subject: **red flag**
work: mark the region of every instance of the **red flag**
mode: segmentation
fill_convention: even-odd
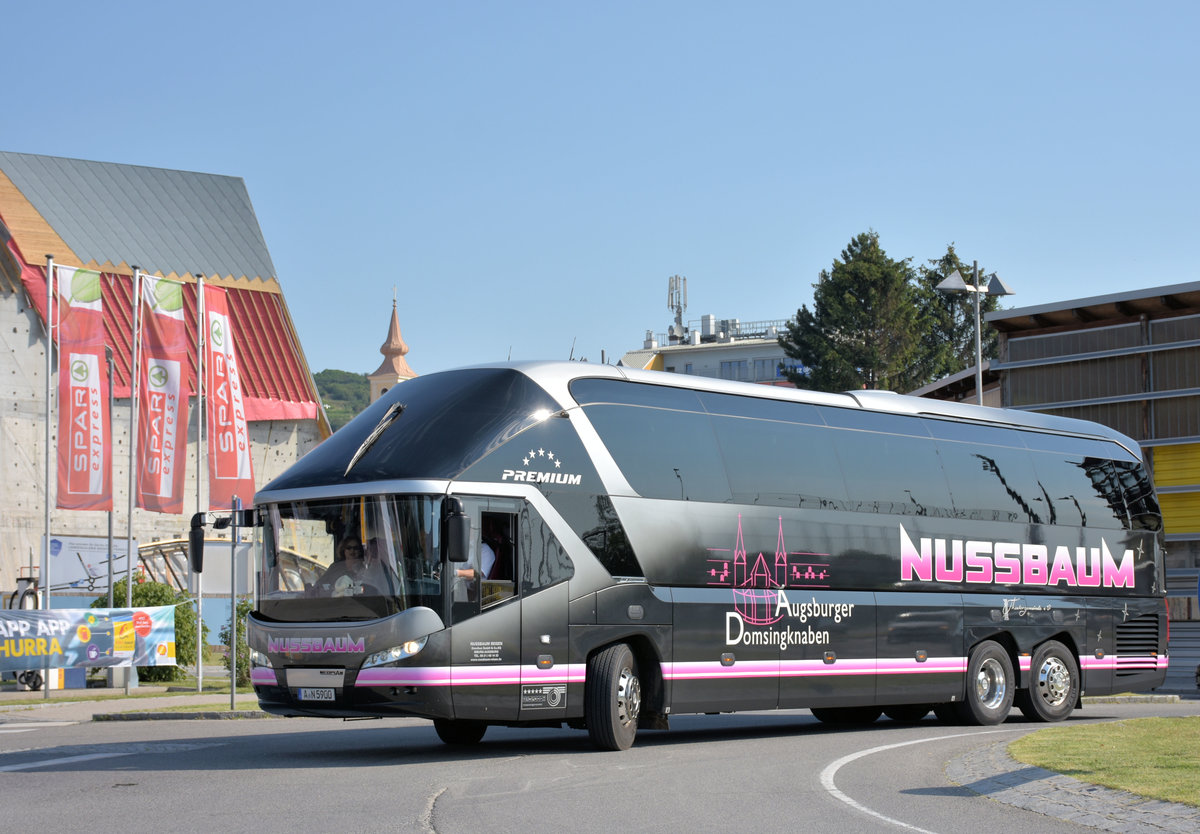
[[[205,373],[208,422],[209,499],[210,510],[229,509],[235,494],[248,504],[252,501],[255,489],[251,461],[248,431],[225,289],[207,285],[203,288],[206,328]]]
[[[186,386],[188,335],[184,319],[183,286],[180,282],[144,275],[141,297],[141,346],[142,356],[139,387],[137,506],[153,511],[175,514],[182,514],[188,416]]]
[[[101,289],[102,276],[97,271],[58,266],[57,270],[59,302],[62,316],[59,332],[59,387],[58,488],[57,508],[79,510],[112,510],[111,431]]]

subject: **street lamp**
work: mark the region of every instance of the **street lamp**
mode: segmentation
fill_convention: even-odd
[[[936,290],[946,293],[971,293],[974,297],[975,319],[975,381],[978,405],[983,405],[982,366],[980,295],[1010,295],[1014,293],[998,276],[994,274],[986,286],[980,284],[977,262],[973,262],[973,284],[967,284],[957,269],[937,285]]]

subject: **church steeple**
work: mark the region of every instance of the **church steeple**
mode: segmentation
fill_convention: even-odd
[[[409,348],[402,338],[398,318],[395,288],[393,294],[393,307],[387,339],[380,348],[380,352],[385,357],[378,369],[368,376],[370,387],[370,399],[372,403],[393,386],[418,375],[408,364],[404,357],[409,352]]]

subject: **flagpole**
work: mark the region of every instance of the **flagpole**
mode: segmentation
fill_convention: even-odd
[[[139,322],[141,286],[141,272],[138,266],[133,265],[133,337],[131,345],[130,413],[128,492],[127,537],[126,608],[132,608],[132,578],[135,553],[133,542],[133,519],[136,485],[136,471],[135,466],[137,439],[137,421],[138,389],[140,385],[140,345]],[[136,670],[132,660],[125,676],[124,692],[127,697],[131,694],[131,679]]]
[[[49,563],[49,553],[51,529],[51,457],[50,453],[51,439],[52,410],[53,338],[54,327],[52,318],[54,277],[54,255],[46,254],[46,276],[47,284],[45,316],[47,337],[46,354],[45,459],[45,521],[42,554],[40,584],[43,589],[42,609],[48,610],[50,606]],[[43,667],[43,699],[49,699],[50,684],[49,677],[49,658],[47,655]]]
[[[114,522],[115,504],[110,499],[110,505],[107,515],[108,573],[108,589],[107,604],[110,609],[114,607],[113,569],[114,547]],[[109,426],[109,444],[110,454],[113,447],[113,443],[111,427],[114,410],[113,384],[114,374],[114,359],[112,347],[105,345],[105,352],[108,386]],[[110,458],[109,473],[111,480],[114,456]]]
[[[197,426],[196,465],[195,469],[196,485],[196,513],[202,512],[201,489],[202,445],[205,423],[202,390],[204,363],[204,300],[203,296],[204,276],[196,272],[197,286],[197,373],[196,380]],[[195,573],[195,582],[197,601],[197,630],[196,634],[197,652],[197,692],[202,693],[204,649],[203,640],[203,590],[202,573]]]
[[[239,519],[241,507],[241,502],[237,495],[233,495],[231,510],[232,521],[231,528],[231,587],[230,598],[231,608],[230,631],[230,712],[236,711],[237,648],[238,642],[237,597],[236,593],[237,571],[237,549],[239,537]]]

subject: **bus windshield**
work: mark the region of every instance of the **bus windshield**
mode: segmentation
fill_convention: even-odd
[[[346,498],[268,504],[259,508],[263,521],[257,553],[258,612],[265,619],[277,622],[317,622],[370,620],[422,605],[441,615],[442,597],[439,566],[438,523],[441,498],[434,496],[371,495]]]

